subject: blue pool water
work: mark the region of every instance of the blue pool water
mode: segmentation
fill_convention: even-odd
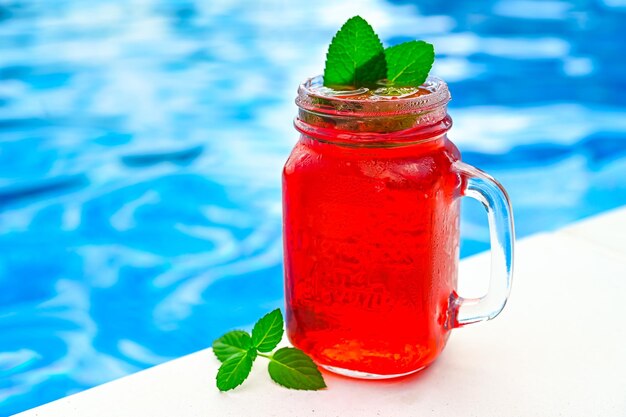
[[[219,333],[234,327],[249,327],[256,317],[282,303],[280,168],[297,137],[291,125],[296,85],[307,76],[321,73],[326,45],[343,20],[358,12],[375,25],[387,45],[419,37],[434,43],[439,57],[433,72],[448,81],[453,95],[450,112],[456,124],[450,135],[462,150],[465,160],[497,176],[512,195],[519,236],[560,227],[572,221],[626,203],[626,42],[626,1],[435,0],[407,1],[304,1],[32,0],[0,0],[0,415],[12,414],[208,346]],[[463,256],[487,249],[486,222],[479,206],[466,205],[463,217]]]

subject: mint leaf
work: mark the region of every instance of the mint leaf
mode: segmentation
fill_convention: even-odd
[[[433,45],[422,41],[410,41],[385,49],[385,55],[387,66],[387,80],[394,86],[411,86],[415,87],[424,83],[433,64],[434,60],[434,50]]]
[[[222,362],[226,361],[232,356],[243,352],[247,352],[252,346],[252,340],[250,336],[247,332],[239,330],[234,330],[225,334],[213,342],[213,350],[218,359]]]
[[[324,73],[324,86],[351,86],[355,88],[371,85],[386,77],[387,73],[384,50],[381,41],[372,28],[361,16],[355,16],[348,20],[335,35],[328,49]]]
[[[280,309],[275,309],[257,321],[252,331],[252,346],[261,352],[270,352],[275,348],[282,338],[284,330],[283,329],[284,320]]]
[[[268,369],[271,378],[278,384],[288,388],[302,390],[318,390],[326,387],[324,380],[316,365],[309,356],[300,350],[295,348],[282,348],[275,352],[272,356]]]
[[[240,385],[248,376],[251,370],[253,361],[253,356],[256,357],[256,351],[247,351],[235,354],[226,360],[219,368],[216,379],[216,385],[220,391],[227,391]]]

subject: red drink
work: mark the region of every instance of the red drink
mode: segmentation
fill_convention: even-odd
[[[392,149],[356,149],[344,148],[303,137],[290,156],[284,171],[284,201],[285,247],[290,256],[286,263],[288,319],[288,334],[292,343],[311,355],[319,364],[381,375],[405,374],[428,365],[443,348],[448,336],[448,317],[450,297],[455,286],[458,253],[459,179],[451,169],[451,161],[459,157],[453,144],[441,137],[427,144],[410,145]]]
[[[463,177],[455,166],[461,155],[445,135],[451,123],[445,112],[447,93],[426,116],[413,110],[398,116],[406,102],[415,102],[423,91],[404,101],[401,107],[391,101],[376,103],[366,98],[345,118],[346,103],[337,98],[309,101],[310,91],[301,86],[299,105],[301,109],[295,126],[303,133],[284,167],[283,191],[287,333],[292,343],[310,355],[321,366],[347,375],[367,377],[390,377],[414,372],[430,364],[442,350],[454,324],[457,298],[455,294],[459,247],[459,201],[464,185]],[[432,102],[441,91],[426,92]]]

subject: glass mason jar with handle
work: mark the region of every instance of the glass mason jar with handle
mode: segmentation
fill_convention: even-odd
[[[390,378],[410,374],[427,366],[441,353],[452,328],[493,318],[503,309],[510,291],[513,259],[513,218],[507,194],[500,184],[487,174],[462,162],[459,151],[446,135],[452,123],[446,111],[450,96],[446,83],[433,77],[412,94],[398,97],[373,96],[366,91],[330,95],[321,85],[322,77],[315,77],[300,85],[296,102],[300,110],[294,124],[301,135],[285,165],[283,175],[283,205],[287,331],[290,341],[312,357],[320,366],[345,375],[364,378]],[[492,268],[488,294],[478,299],[464,299],[456,293],[459,252],[459,200],[463,195],[479,200],[486,209],[490,225]]]

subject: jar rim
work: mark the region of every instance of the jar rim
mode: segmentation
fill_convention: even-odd
[[[371,99],[359,99],[346,95],[332,95],[322,94],[318,89],[323,86],[323,76],[319,75],[308,79],[299,85],[296,105],[301,109],[329,115],[363,117],[383,117],[412,114],[427,113],[439,108],[445,107],[451,98],[447,83],[439,78],[431,76],[418,88],[428,91],[428,94],[414,95],[404,97],[392,96],[387,97],[377,96]]]

